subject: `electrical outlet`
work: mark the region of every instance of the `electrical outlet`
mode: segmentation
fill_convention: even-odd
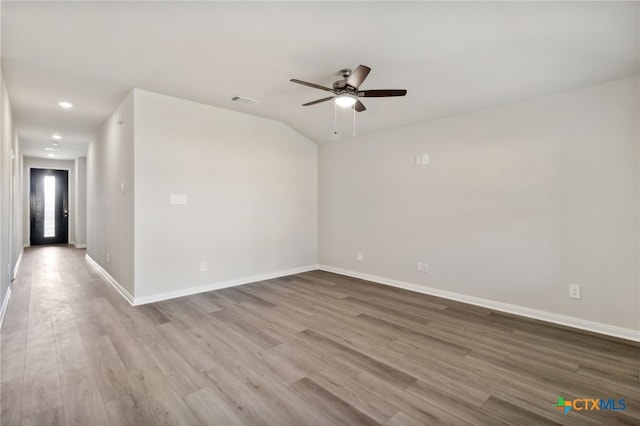
[[[429,263],[422,263],[422,272],[427,273],[429,271],[428,264]]]
[[[203,261],[201,262],[200,263],[200,272],[205,272],[207,269],[206,263],[207,262]]]
[[[417,262],[417,270],[418,272],[422,272],[422,262]]]
[[[581,299],[581,296],[580,285],[576,284],[569,284],[569,297],[573,299]]]
[[[362,262],[363,260],[363,256],[362,252],[357,252],[357,253],[356,257],[358,262]]]

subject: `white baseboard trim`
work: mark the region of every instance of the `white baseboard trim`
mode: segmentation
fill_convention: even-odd
[[[21,249],[20,254],[19,252],[18,258],[14,267],[12,278],[14,280],[16,279],[21,263],[23,257],[24,249]]]
[[[148,296],[135,298],[133,304],[135,306],[180,297],[231,287],[252,283],[310,271],[319,269],[319,265],[315,264],[301,267],[284,270],[258,275],[246,277],[192,287],[182,289]]]
[[[10,285],[7,289],[7,291],[3,300],[2,305],[0,308],[0,330],[2,327],[3,323],[8,305],[11,293],[11,289]]]
[[[361,279],[416,292],[435,296],[483,307],[499,311],[548,322],[579,329],[638,342],[640,342],[640,331],[577,318],[495,301],[474,297],[406,282],[324,265],[319,265],[318,269],[329,272]]]
[[[93,259],[86,253],[85,257],[89,263],[101,273],[104,277],[131,305],[134,305],[134,297],[121,285],[103,268]]]
[[[87,246],[88,245],[84,244],[74,242],[73,244],[75,248],[82,249],[82,248],[86,248]]]
[[[186,288],[174,291],[161,293],[142,297],[134,297],[103,268],[93,259],[87,253],[85,256],[88,262],[99,271],[112,286],[133,306],[137,306],[190,295],[256,282],[310,271],[320,269],[317,264],[253,276],[241,278],[198,286]]]

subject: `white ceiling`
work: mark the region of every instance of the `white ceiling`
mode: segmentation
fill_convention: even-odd
[[[300,104],[327,96],[326,92],[288,82],[291,77],[330,86],[341,68],[368,65],[373,70],[360,89],[408,89],[406,98],[364,99],[368,110],[357,115],[357,132],[362,135],[523,100],[638,74],[639,65],[639,2],[469,2],[179,2],[2,2],[2,66],[25,155],[46,156],[53,132],[63,135],[58,159],[82,155],[97,129],[132,88],[139,88],[282,121],[318,143],[333,139],[334,109],[332,102],[302,108]],[[339,138],[351,137],[352,114],[341,110]],[[235,94],[262,101],[252,108],[228,101]],[[76,107],[63,111],[56,103],[69,99]]]

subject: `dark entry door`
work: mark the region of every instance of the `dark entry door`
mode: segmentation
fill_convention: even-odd
[[[30,245],[57,244],[68,244],[68,171],[62,170],[38,169],[31,169],[30,210],[31,221],[30,226]]]

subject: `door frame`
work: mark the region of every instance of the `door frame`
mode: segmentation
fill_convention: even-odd
[[[67,188],[67,192],[69,195],[69,208],[67,236],[68,244],[73,244],[71,237],[71,232],[72,226],[75,227],[75,210],[72,206],[71,199],[71,181],[72,171],[69,167],[30,165],[26,169],[25,201],[25,208],[27,211],[24,229],[26,230],[25,247],[31,247],[31,209],[30,205],[31,189],[31,169],[37,169],[54,170],[67,171],[68,175]]]

